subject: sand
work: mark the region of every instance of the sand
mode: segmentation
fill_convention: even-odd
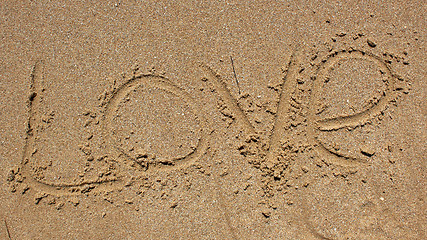
[[[86,2],[4,1],[0,6],[0,107],[0,239],[425,239],[426,217],[425,203],[426,125],[425,4],[421,1],[288,1],[242,2],[138,1]]]

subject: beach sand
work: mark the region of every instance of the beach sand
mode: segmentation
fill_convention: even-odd
[[[426,75],[425,52],[426,5],[422,1],[206,1],[130,1],[92,2],[4,1],[0,6],[0,239],[425,239],[426,220],[425,197],[426,135]]]

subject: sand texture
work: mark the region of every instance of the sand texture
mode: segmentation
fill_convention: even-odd
[[[0,239],[422,239],[426,239],[426,113],[426,5],[423,1],[112,1],[1,1],[0,13]]]

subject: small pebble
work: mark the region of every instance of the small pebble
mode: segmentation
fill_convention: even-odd
[[[178,203],[177,202],[173,202],[170,207],[170,208],[174,208],[173,209],[177,207],[178,205]]]
[[[266,218],[272,217],[271,216],[271,211],[272,210],[266,209],[262,211],[262,215]]]
[[[369,147],[365,147],[367,146],[363,147],[360,150],[363,155],[370,157],[374,155],[375,154],[375,150]]]
[[[367,42],[369,46],[373,48],[376,47],[376,44],[372,41],[368,39]]]

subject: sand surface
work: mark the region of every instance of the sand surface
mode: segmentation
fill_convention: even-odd
[[[425,199],[426,135],[426,6],[424,1],[251,1],[133,1],[91,2],[1,1],[0,11],[0,239],[425,239],[426,219]]]

